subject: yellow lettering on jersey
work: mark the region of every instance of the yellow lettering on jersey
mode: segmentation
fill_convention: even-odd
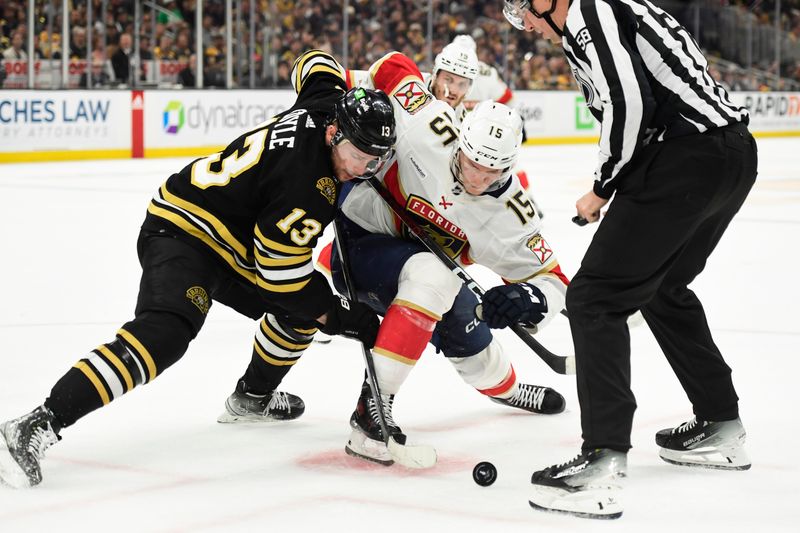
[[[266,138],[269,130],[266,128],[255,131],[246,137],[242,149],[238,150],[232,153],[220,161],[221,152],[199,160],[193,164],[191,172],[191,183],[202,190],[212,186],[225,186],[234,178],[251,168],[258,163],[264,150]],[[220,171],[211,170],[211,164],[220,163]],[[240,155],[239,150],[245,150]]]

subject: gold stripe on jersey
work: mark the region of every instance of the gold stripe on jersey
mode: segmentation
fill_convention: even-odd
[[[266,320],[262,320],[260,330],[278,347],[291,351],[300,351],[304,350],[310,346],[310,342],[304,343],[299,343],[292,339],[287,339],[285,335],[281,335],[282,331],[275,328]]]
[[[281,359],[273,358],[262,349],[259,344],[254,342],[254,349],[263,360],[269,364],[275,366],[292,366],[298,362],[299,356],[292,360]]]
[[[335,69],[328,66],[322,65],[316,65],[310,69],[306,77],[307,77],[314,73],[319,72],[326,72],[332,74],[336,76],[341,77],[341,72]]]
[[[558,261],[553,261],[548,268],[536,271],[535,273],[527,277],[517,280],[502,278],[505,282],[510,283],[516,283],[525,282],[530,280],[534,278],[545,276],[554,278],[563,283],[560,276],[553,271],[560,267]]]
[[[304,288],[311,279],[307,279],[301,282],[285,284],[286,285],[271,283],[265,280],[259,275],[256,282],[258,287],[270,292],[283,293],[287,293],[296,292]]]
[[[282,257],[272,257],[264,254],[258,249],[256,249],[255,256],[258,263],[266,267],[276,267],[297,265],[301,265],[312,260],[312,252],[302,256]]]
[[[410,366],[414,366],[418,361],[404,356],[382,348],[374,347],[372,351],[374,354],[378,354],[385,357],[403,364]]]
[[[306,335],[294,335],[278,322],[275,316],[267,313],[262,320],[256,334],[254,342],[254,351],[266,362],[275,366],[290,366],[295,364],[306,348],[310,345],[312,336]]]
[[[106,345],[101,345],[96,350],[108,361],[115,367],[123,378],[126,388],[126,392],[131,390],[135,387],[131,374],[117,355],[112,352]]]
[[[237,256],[231,251],[223,247],[208,233],[198,228],[184,216],[158,206],[154,199],[148,207],[148,212],[169,221],[188,234],[200,240],[227,263],[232,269],[244,278],[251,283],[255,283],[255,275],[253,271],[241,265]]]
[[[213,227],[222,240],[244,259],[246,263],[250,262],[248,257],[249,251],[247,247],[236,239],[230,232],[223,222],[212,214],[200,207],[177,196],[168,191],[165,182],[160,189],[161,197],[168,203],[176,206],[196,216]]]
[[[157,376],[157,370],[155,362],[149,352],[139,340],[130,333],[121,327],[116,334],[123,338],[131,349],[132,348],[131,352],[134,357],[137,357],[145,363],[149,376],[148,382],[152,381]]]
[[[410,309],[415,310],[425,315],[438,322],[442,320],[441,316],[431,311],[409,301],[401,299],[396,299],[392,301],[392,305],[399,305]]]
[[[346,84],[344,70],[338,62],[330,55],[319,50],[312,50],[299,57],[295,62],[290,76],[296,93],[300,93],[304,85],[311,75],[316,72],[328,72],[338,77]]]
[[[105,358],[96,350],[90,353],[88,357],[82,360],[97,376],[100,380],[108,394],[111,401],[123,395],[126,391],[125,387],[119,376]]]
[[[256,245],[260,244],[262,251],[269,253],[271,250],[280,254],[297,255],[304,255],[312,253],[312,249],[308,247],[286,245],[272,240],[268,238],[262,233],[260,228],[256,225],[255,229]]]
[[[95,372],[85,361],[82,360],[74,365],[74,368],[80,370],[95,387],[104,406],[111,402],[109,395],[100,379]]]
[[[285,257],[287,256],[270,257],[275,254],[264,255],[257,245],[256,250],[256,264],[258,273],[257,284],[261,286],[268,287],[274,292],[287,292],[293,287],[299,290],[309,282],[314,271],[311,253],[301,256]],[[270,266],[274,263],[283,264],[289,263],[287,266]]]
[[[318,330],[318,328],[305,329],[297,328],[292,328],[294,331],[303,334],[313,336]]]

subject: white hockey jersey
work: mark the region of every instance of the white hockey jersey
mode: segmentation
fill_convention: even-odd
[[[383,182],[394,197],[440,245],[450,256],[464,266],[477,263],[487,267],[509,282],[526,281],[533,283],[545,293],[550,307],[548,315],[557,314],[563,307],[567,281],[561,271],[555,254],[540,233],[541,222],[515,175],[506,186],[495,193],[476,196],[469,195],[460,188],[451,171],[451,162],[457,143],[458,130],[454,123],[454,110],[445,102],[436,100],[428,90],[417,66],[405,55],[395,52],[386,55],[372,66],[367,80],[368,86],[387,92],[393,105],[397,126],[396,156],[384,172]],[[378,194],[367,183],[360,183],[349,193],[342,207],[346,216],[367,231],[414,239]]]
[[[481,61],[479,64],[478,75],[473,82],[471,87],[465,97],[465,105],[469,109],[475,106],[479,101],[490,100],[508,105],[513,96],[512,92],[508,86],[501,78],[496,68],[489,65]]]
[[[455,125],[460,128],[461,123],[466,115],[480,100],[468,101],[472,94],[475,82],[473,82],[463,101],[456,106],[453,114]],[[372,87],[370,71],[358,70],[347,70],[347,81],[349,87],[361,86]],[[425,86],[429,92],[434,93],[431,85],[432,77],[431,73],[420,73]],[[484,85],[486,89],[480,91],[480,94],[486,93],[489,85]],[[480,64],[486,65],[484,62]]]

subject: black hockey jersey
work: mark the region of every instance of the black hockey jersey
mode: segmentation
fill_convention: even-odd
[[[142,229],[165,230],[179,238],[194,244],[201,243],[226,265],[234,275],[256,285],[267,301],[300,318],[313,319],[329,311],[332,295],[328,282],[312,265],[312,250],[323,230],[335,216],[339,184],[334,175],[330,150],[325,141],[325,124],[333,115],[335,102],[346,90],[344,68],[328,53],[315,50],[304,54],[294,63],[291,78],[298,97],[294,106],[239,137],[220,153],[196,160],[166,181],[151,201]]]

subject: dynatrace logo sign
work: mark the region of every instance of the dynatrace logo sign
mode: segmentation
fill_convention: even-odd
[[[185,121],[185,113],[183,104],[179,101],[172,100],[168,103],[163,112],[162,122],[164,131],[168,134],[177,134],[184,125]]]

